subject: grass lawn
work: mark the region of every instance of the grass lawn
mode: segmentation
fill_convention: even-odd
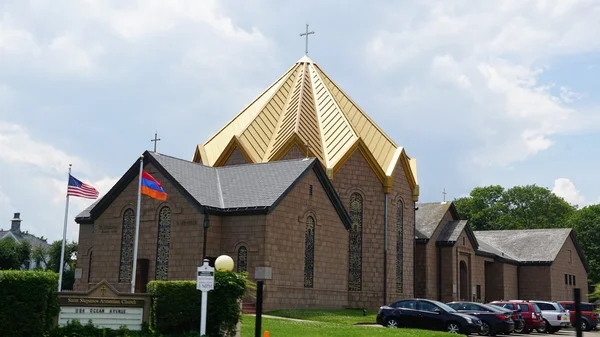
[[[276,318],[262,318],[262,331],[269,331],[271,337],[365,337],[378,336],[385,337],[389,336],[400,337],[446,337],[447,333],[434,331],[410,329],[388,329],[380,327],[354,325],[358,323],[376,323],[376,311],[367,311],[367,315],[363,316],[362,310],[345,309],[347,310],[278,310],[265,313],[266,315],[307,320],[312,322],[302,322]],[[242,337],[254,337],[255,317],[244,315],[242,321]]]
[[[372,337],[370,336],[382,337],[447,337],[448,333],[423,330],[401,329],[389,329],[377,327],[359,326],[336,323],[314,322],[302,322],[271,318],[262,318],[262,331],[269,331],[270,337]],[[242,322],[242,337],[254,337],[255,325],[255,317],[244,315]]]
[[[335,323],[351,325],[357,323],[365,323],[376,324],[376,319],[377,311],[367,311],[367,315],[363,316],[362,310],[356,309],[342,309],[340,310],[278,310],[265,313],[264,314],[282,317],[301,319],[329,323]]]

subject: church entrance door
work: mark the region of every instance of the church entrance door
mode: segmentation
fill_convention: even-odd
[[[469,286],[468,283],[468,269],[466,264],[463,260],[462,262],[461,260],[459,268],[460,282],[460,291],[459,296],[460,300],[469,300],[470,297],[468,293]]]

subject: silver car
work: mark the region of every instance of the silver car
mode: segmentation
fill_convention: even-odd
[[[564,309],[561,304],[557,302],[543,301],[539,301],[535,300],[529,302],[535,303],[539,307],[542,312],[543,317],[545,321],[545,326],[536,330],[540,332],[554,333],[562,329],[567,328],[571,326],[570,319],[570,312]]]

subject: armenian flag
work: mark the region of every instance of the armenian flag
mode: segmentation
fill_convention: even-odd
[[[167,195],[161,186],[161,183],[158,181],[145,171],[143,171],[142,174],[141,189],[141,193],[143,194],[159,200],[167,200]]]

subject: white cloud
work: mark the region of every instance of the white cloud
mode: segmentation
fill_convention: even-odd
[[[482,166],[505,166],[528,158],[553,146],[555,135],[600,128],[597,118],[578,111],[568,104],[583,97],[565,85],[542,81],[552,59],[573,54],[600,50],[600,42],[591,32],[600,30],[600,2],[581,0],[577,1],[500,1],[475,3],[468,1],[431,1],[399,6],[387,14],[394,20],[381,20],[380,29],[365,47],[366,55],[372,68],[383,73],[398,73],[410,79],[412,86],[419,96],[431,98],[444,97],[421,102],[426,117],[437,121],[438,130],[429,128],[431,133],[442,135],[450,122],[465,128],[464,132],[474,137],[471,149],[471,160]],[[429,64],[428,76],[422,76],[425,64]]]
[[[580,207],[586,206],[584,196],[576,188],[573,182],[566,178],[560,178],[555,180],[554,185],[552,189],[552,193],[556,194],[557,196],[561,197],[571,204]]]
[[[51,145],[35,139],[21,126],[0,121],[0,163],[3,167],[4,177],[8,177],[2,184],[0,194],[1,215],[6,219],[0,219],[6,221],[8,216],[15,212],[21,212],[24,218],[23,229],[38,236],[43,236],[52,240],[62,238],[62,225],[64,217],[68,164],[73,163],[75,170],[73,175],[98,189],[102,196],[115,184],[118,178],[106,177],[98,179],[92,179],[100,174],[88,161],[68,153]],[[91,204],[93,200],[77,198],[71,198],[70,204],[68,236],[69,240],[78,240],[78,225],[72,221],[75,215]]]

